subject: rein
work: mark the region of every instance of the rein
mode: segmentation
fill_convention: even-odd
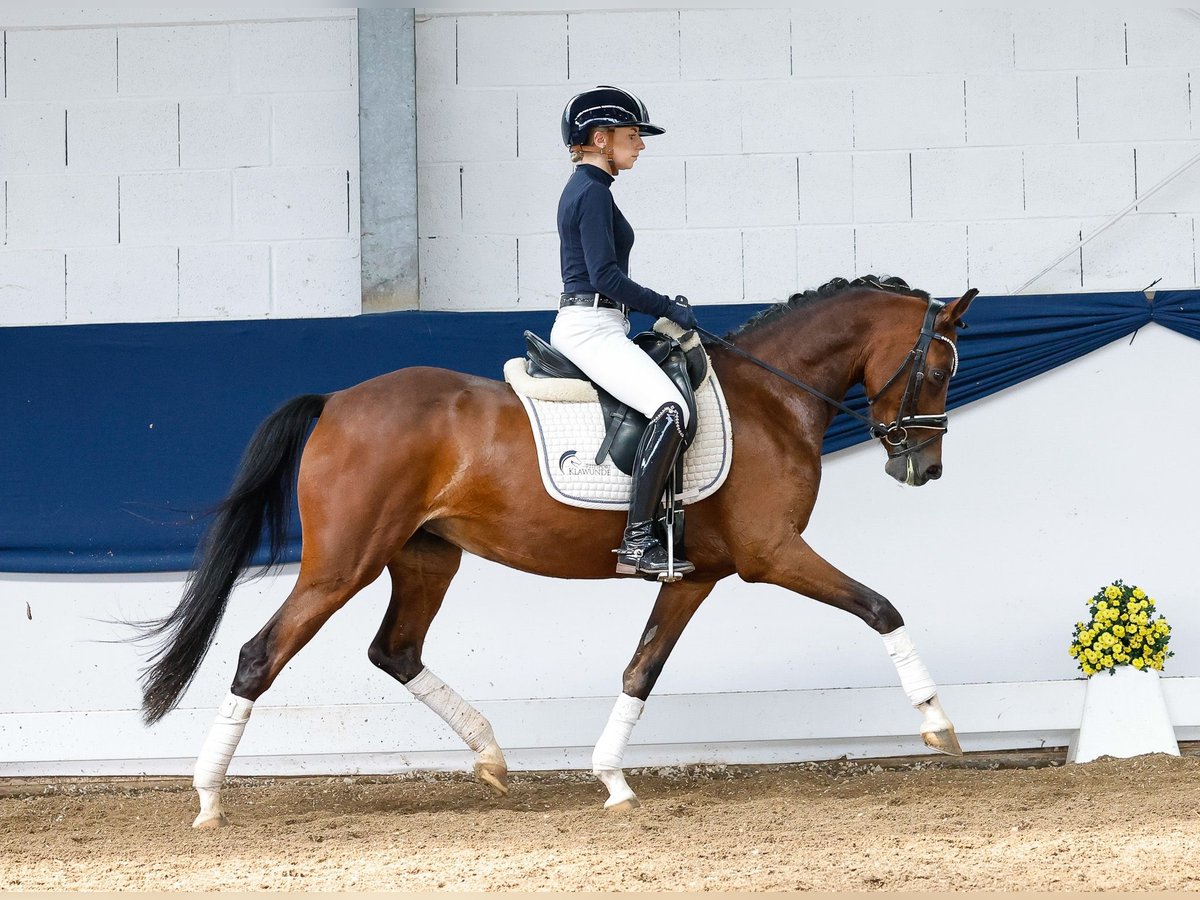
[[[869,407],[911,366],[907,383],[895,419],[889,424],[876,422],[846,405],[745,351],[728,341],[700,327],[695,329],[700,335],[729,350],[790,384],[807,392],[840,410],[865,425],[871,437],[884,440],[889,446],[887,451],[889,458],[909,455],[937,440],[942,434],[948,431],[948,417],[945,413],[938,415],[922,415],[906,412],[910,407],[914,407],[924,380],[924,365],[928,350],[933,340],[940,340],[949,344],[954,354],[951,378],[956,371],[958,362],[957,350],[950,339],[935,333],[933,327],[938,312],[945,306],[945,302],[930,298],[926,309],[921,331],[913,348],[891,377],[878,392],[867,400]],[[935,435],[909,447],[908,429],[934,429]]]

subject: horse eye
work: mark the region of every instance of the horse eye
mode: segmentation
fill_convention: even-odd
[[[936,369],[931,371],[930,376],[933,381],[939,384],[944,383],[946,374],[944,370]]]

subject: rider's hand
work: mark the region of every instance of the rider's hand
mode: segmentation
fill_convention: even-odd
[[[677,295],[670,305],[666,313],[666,317],[683,328],[688,330],[696,328],[698,323],[687,298],[681,295]]]

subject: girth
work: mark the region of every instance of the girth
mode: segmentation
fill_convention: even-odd
[[[581,379],[590,382],[597,392],[605,425],[605,436],[594,461],[600,465],[608,455],[620,471],[631,475],[638,443],[648,424],[646,416],[622,403],[593,381],[565,356],[533,332],[524,332],[527,349],[526,372],[533,377]],[[655,361],[673,382],[683,397],[689,413],[689,422],[684,435],[684,449],[690,446],[695,436],[698,420],[695,391],[707,374],[707,356],[699,343],[686,352],[676,340],[657,332],[649,331],[638,334],[632,340]]]

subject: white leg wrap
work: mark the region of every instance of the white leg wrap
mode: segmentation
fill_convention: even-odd
[[[488,748],[496,744],[491,724],[474,708],[426,667],[405,685],[409,691],[446,722],[472,750],[481,754]]]
[[[905,626],[901,627],[892,632],[882,636],[887,651],[898,672],[901,685],[914,707],[926,702],[936,694],[936,686],[907,633]]]
[[[593,772],[598,775],[602,772],[621,770],[623,757],[634,726],[640,717],[644,707],[644,701],[622,693],[618,698],[614,706],[609,719],[593,751]]]
[[[244,731],[254,705],[253,701],[242,698],[229,693],[222,703],[195,764],[193,784],[196,789],[219,792],[230,762]]]

